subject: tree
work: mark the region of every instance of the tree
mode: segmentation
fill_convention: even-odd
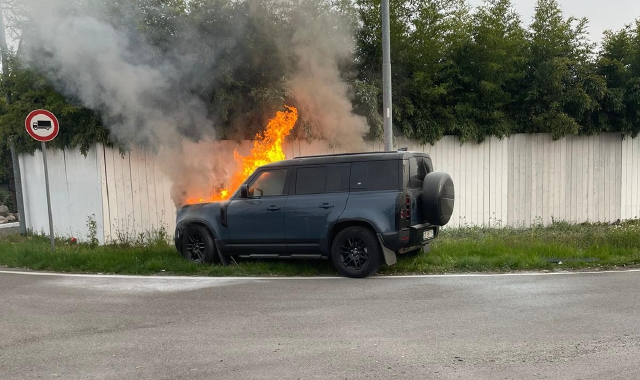
[[[487,0],[474,14],[472,20],[472,38],[459,52],[457,59],[460,65],[460,71],[465,74],[459,76],[460,86],[458,110],[458,119],[468,119],[472,128],[463,136],[481,141],[488,136],[502,137],[511,133],[516,127],[512,114],[515,98],[520,90],[518,86],[521,82],[525,68],[525,51],[527,42],[520,18],[513,8],[510,0]]]
[[[404,1],[391,1],[390,11],[392,86],[394,102],[393,109],[394,127],[407,137],[423,142],[435,142],[447,133],[464,134],[466,121],[458,118],[455,108],[457,85],[455,78],[461,74],[455,59],[459,50],[470,38],[469,24],[468,19],[469,9],[463,0],[431,0],[422,2]],[[367,0],[359,0],[358,5],[363,26],[359,33],[358,57],[361,81],[380,87],[381,69],[381,23],[379,1]]]
[[[597,64],[598,74],[602,76],[606,82],[607,92],[602,102],[602,110],[592,117],[606,130],[620,130],[623,134],[635,137],[640,131],[640,20],[637,20],[634,27],[630,25],[616,32],[606,31],[604,39],[602,49],[598,57]]]
[[[535,15],[528,34],[527,71],[521,85],[523,90],[516,112],[516,120],[521,126],[523,132],[534,133],[551,133],[554,138],[577,133],[582,129],[579,121],[591,112],[598,109],[599,103],[585,89],[584,82],[593,78],[588,63],[594,46],[587,42],[586,33],[587,19],[576,20],[572,17],[564,19],[556,0],[538,0]]]
[[[393,110],[395,133],[429,144],[450,133],[465,141],[520,132],[549,132],[556,138],[571,134],[620,130],[634,136],[640,129],[640,37],[638,24],[606,35],[602,51],[594,58],[594,46],[586,40],[586,19],[564,18],[556,0],[538,0],[534,20],[526,31],[509,0],[488,0],[473,13],[464,0],[391,0],[391,27]],[[313,64],[329,55],[339,63],[328,66],[334,86],[326,86],[324,93],[344,97],[343,108],[366,117],[373,138],[382,136],[381,16],[379,0],[296,0],[284,1],[262,0],[59,0],[65,15],[91,15],[124,35],[131,50],[121,61],[156,68],[166,86],[133,93],[149,98],[153,110],[180,110],[186,101],[195,99],[218,138],[251,139],[283,103],[311,104],[318,96],[318,81],[296,99],[295,79],[303,65],[309,77],[320,71]],[[17,133],[20,150],[32,150],[36,145],[20,133],[25,114],[35,108],[48,108],[59,114],[65,127],[54,145],[87,148],[94,142],[114,143],[117,136],[104,127],[124,117],[110,107],[93,106],[85,109],[86,102],[55,80],[55,67],[38,66],[36,58],[29,63],[14,51],[5,50],[7,63],[0,81],[2,92],[13,100],[0,105],[0,152],[7,137]],[[33,26],[19,6],[25,1],[0,0],[0,4],[12,3],[11,33],[20,37],[23,55],[47,56],[46,45],[34,48]],[[311,118],[298,123],[299,136],[314,137]],[[178,128],[184,136],[198,138],[187,126]],[[336,110],[325,102],[307,108]],[[349,51],[355,38],[355,58]]]

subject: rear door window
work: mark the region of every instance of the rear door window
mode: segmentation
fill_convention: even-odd
[[[297,195],[312,194],[332,193],[341,192],[349,192],[350,164],[330,164],[325,166],[307,167],[301,167],[297,169],[295,188],[291,191]]]
[[[326,191],[327,193],[344,192],[349,192],[350,164],[333,164],[327,166],[327,180]]]
[[[298,168],[297,173],[295,194],[301,195],[302,194],[320,194],[325,193],[327,181],[327,167],[323,166],[316,167]]]

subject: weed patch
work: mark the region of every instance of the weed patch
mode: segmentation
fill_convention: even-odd
[[[430,252],[414,255],[399,255],[397,265],[380,268],[379,274],[407,274],[469,272],[495,272],[570,269],[633,267],[640,266],[640,221],[631,221],[613,225],[605,224],[584,224],[574,225],[558,222],[546,227],[539,225],[529,228],[509,228],[467,227],[456,229],[444,229],[432,246]],[[91,236],[88,243],[73,244],[63,240],[57,240],[55,254],[51,251],[47,237],[32,235],[24,237],[16,235],[0,239],[0,265],[11,267],[64,272],[195,275],[214,276],[310,276],[337,275],[330,261],[323,260],[236,260],[229,266],[193,264],[183,259],[169,242],[169,237],[163,229],[150,233],[121,239],[110,245],[99,246]]]

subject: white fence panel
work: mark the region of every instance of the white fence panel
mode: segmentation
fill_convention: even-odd
[[[505,139],[490,138],[480,144],[470,143],[461,144],[456,137],[446,136],[434,145],[423,145],[400,138],[397,146],[428,153],[433,160],[435,170],[448,172],[453,178],[456,188],[456,205],[449,227],[469,225],[516,226],[529,226],[535,223],[549,224],[553,221],[584,222],[612,222],[616,220],[640,218],[640,139],[622,139],[619,133],[608,133],[596,136],[571,136],[555,141],[547,134],[518,134]],[[171,234],[174,228],[176,208],[171,197],[171,181],[165,174],[152,153],[138,150],[122,156],[118,151],[98,145],[90,151],[87,159],[75,150],[49,151],[50,173],[56,233],[63,236],[88,236],[87,218],[94,214],[98,223],[98,237],[101,242],[136,238],[141,234],[164,228]],[[23,170],[27,225],[36,231],[46,232],[48,224],[41,151],[33,155],[21,155],[20,160]],[[329,147],[326,143],[295,140],[286,143],[284,149],[287,157],[343,152],[339,147]],[[253,143],[245,141],[240,144],[230,141],[214,142],[210,151],[227,152],[229,160],[222,165],[232,173],[238,166],[232,156],[235,149],[242,155],[248,155]],[[382,143],[369,144],[366,151],[382,150]]]
[[[622,142],[621,151],[621,164],[623,168],[621,178],[621,209],[622,219],[633,219],[640,218],[640,139],[631,139],[627,138]]]
[[[169,233],[173,231],[175,224],[175,215],[176,209],[171,198],[170,189],[170,181],[155,163],[154,155],[148,152],[138,150],[122,155],[116,150],[100,146],[99,149],[104,156],[104,166],[102,170],[105,178],[106,190],[103,197],[104,223],[109,226],[105,229],[105,238],[107,242],[118,241],[130,241],[139,238],[141,234],[157,231],[163,228]]]
[[[54,228],[54,234],[59,237],[74,237],[86,242],[90,237],[89,222],[91,217],[96,223],[96,237],[102,244],[104,241],[102,203],[102,182],[100,174],[100,166],[95,147],[90,149],[86,158],[78,150],[74,149],[61,150],[47,149],[51,203]],[[37,233],[49,233],[49,223],[47,207],[45,180],[42,151],[38,150],[32,154],[21,154],[19,158],[21,169],[25,211],[25,220],[27,228]]]

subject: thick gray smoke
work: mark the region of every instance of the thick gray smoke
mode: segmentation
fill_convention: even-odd
[[[48,0],[44,2],[37,1],[29,19],[38,21],[30,23],[27,33],[29,56],[29,63],[46,72],[62,92],[80,101],[85,107],[103,112],[108,118],[108,126],[115,139],[126,144],[154,148],[172,146],[184,136],[211,137],[214,130],[212,123],[207,117],[206,105],[198,98],[179,88],[178,84],[184,73],[168,61],[154,56],[153,51],[139,36],[133,36],[96,17],[70,14],[63,1]],[[92,10],[99,11],[96,5]]]
[[[167,47],[162,55],[148,43],[136,27],[137,20],[123,12],[114,23],[113,5],[108,9],[109,1],[91,0],[75,0],[71,8],[69,0],[30,0],[29,26],[25,33],[27,64],[46,73],[59,90],[84,106],[101,112],[114,139],[131,147],[149,149],[156,153],[161,166],[173,182],[173,198],[177,205],[194,193],[205,195],[227,183],[230,175],[228,162],[233,159],[228,149],[215,151],[216,126],[213,120],[218,112],[202,99],[200,84],[210,71],[230,68],[217,68],[216,51],[207,52],[207,62],[190,57],[202,57],[205,46],[198,42],[216,35],[200,36],[192,27],[181,25],[180,46]],[[289,92],[299,108],[301,121],[310,125],[314,135],[352,151],[360,149],[367,127],[365,119],[353,114],[347,87],[340,76],[339,61],[349,58],[354,44],[344,28],[326,24],[340,20],[318,18],[299,11],[291,41],[281,41],[279,51],[282,57],[297,57],[293,74],[285,81]],[[248,17],[262,17],[259,13]]]
[[[363,135],[368,131],[366,119],[353,113],[348,85],[341,78],[339,62],[350,58],[355,48],[355,43],[346,25],[346,20],[338,17],[326,15],[312,15],[304,14],[299,24],[304,26],[297,29],[293,35],[291,45],[298,61],[297,74],[289,81],[289,86],[298,104],[302,121],[310,124],[314,134],[334,145],[338,145],[349,151],[361,151],[364,147]]]

